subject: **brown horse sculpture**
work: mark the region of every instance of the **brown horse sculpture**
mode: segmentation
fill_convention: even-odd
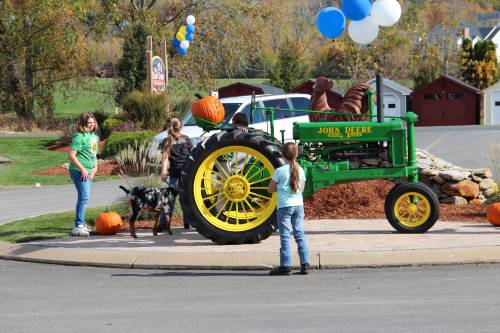
[[[326,91],[331,89],[333,86],[333,82],[325,77],[317,78],[313,87],[313,93],[311,97],[310,110],[329,112],[336,111],[342,113],[346,113],[346,115],[336,115],[328,114],[324,115],[320,113],[309,113],[309,119],[311,122],[330,121],[364,121],[370,118],[367,116],[354,116],[351,114],[369,114],[368,96],[365,91],[373,88],[369,85],[365,83],[354,86],[347,91],[342,99],[338,110],[333,110],[328,104],[326,93]]]

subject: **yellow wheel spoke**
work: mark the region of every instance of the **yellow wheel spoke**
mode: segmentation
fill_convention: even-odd
[[[229,212],[232,212],[233,207],[234,203],[235,202],[231,201],[230,208],[229,207]],[[225,224],[226,223],[228,223],[229,217],[230,214],[226,214]]]
[[[250,209],[251,212],[256,212],[256,210],[251,205],[245,197],[244,201]]]
[[[245,219],[247,220],[247,223],[250,223],[250,221],[248,217],[248,213],[245,207],[244,206],[245,202],[248,205],[251,210],[252,210],[252,208],[245,199],[242,203],[242,207],[244,210]]]
[[[264,166],[263,168],[259,168],[259,170],[258,171],[253,173],[252,176],[247,177],[248,182],[249,181],[260,173],[266,168]]]
[[[215,163],[218,167],[218,170],[222,170],[222,171],[225,175],[226,176],[222,178],[228,178],[231,176],[229,175],[228,175],[226,171],[220,164],[216,159]]]
[[[228,198],[223,197],[222,198],[216,201],[212,206],[208,207],[208,210],[210,210],[214,207],[218,205],[221,201],[226,199]]]
[[[252,170],[253,166],[255,166],[258,161],[256,158],[254,161],[248,169],[244,176],[245,177],[247,177],[251,170]]]
[[[241,173],[242,175],[244,171],[244,169],[245,167],[248,162],[249,158],[248,159],[249,155],[247,154],[245,154],[245,157],[242,164],[241,169]],[[240,173],[238,169],[237,175],[239,175]]]
[[[223,184],[223,182],[222,182],[217,179],[212,178],[208,178],[204,177],[203,179],[209,182],[215,182],[213,183]]]
[[[250,185],[251,185],[262,182],[267,180],[272,179],[272,176],[267,177],[262,179],[260,179],[254,182],[251,182]],[[253,186],[252,189],[254,188]]]
[[[273,197],[267,197],[254,192],[250,191],[250,194],[253,196],[255,196],[269,200]]]
[[[256,187],[252,186],[251,189],[252,190],[266,190],[269,188],[267,187]]]
[[[236,224],[239,224],[239,216],[238,203],[236,203]]]
[[[219,196],[221,195],[220,193],[216,193],[205,197],[203,197],[204,200]]]
[[[216,219],[218,219],[221,213],[224,212],[224,208],[227,202],[227,200],[226,200],[223,205],[222,205],[220,210],[219,211],[216,216]],[[226,199],[225,197],[224,199]]]

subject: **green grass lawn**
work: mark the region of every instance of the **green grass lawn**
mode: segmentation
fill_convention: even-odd
[[[56,238],[72,237],[71,232],[74,222],[75,211],[70,211],[66,212],[48,214],[14,221],[6,224],[0,225],[0,241],[15,243],[19,243],[37,240]],[[106,207],[102,207],[90,208],[86,210],[86,224],[93,225],[97,215],[104,211]],[[115,211],[122,215],[129,209],[126,205],[115,205],[107,208],[111,211]],[[174,209],[174,216],[180,216],[182,213],[178,201]]]
[[[66,152],[47,151],[45,145],[49,142],[57,138],[53,136],[48,136],[44,137],[0,137],[0,155],[7,157],[13,162],[9,165],[0,169],[0,186],[17,185],[34,185],[38,182],[42,185],[50,185],[70,183],[71,181],[69,177],[32,175],[32,172],[68,162],[68,157]]]
[[[66,152],[48,151],[45,146],[49,142],[57,138],[54,136],[15,137],[0,137],[0,155],[8,158],[14,162],[7,166],[0,168],[0,187],[5,186],[13,186],[34,185],[39,182],[42,186],[72,183],[69,176],[51,176],[33,175],[32,172],[63,164],[68,162],[68,156]],[[109,177],[97,177],[96,181],[116,178],[116,175]]]
[[[115,79],[107,78],[92,78],[81,84],[72,83],[68,89],[57,88],[54,98],[55,98],[55,113],[61,116],[75,116],[82,112],[93,112],[97,110],[102,110],[107,113],[114,113],[115,105],[114,99],[112,94],[115,83]]]

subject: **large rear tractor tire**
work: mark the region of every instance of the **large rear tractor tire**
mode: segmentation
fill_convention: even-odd
[[[439,204],[438,199],[433,191],[427,185],[420,183],[413,183],[410,182],[397,185],[391,189],[386,198],[385,203],[385,214],[390,224],[397,230],[403,233],[423,233],[430,229],[435,223],[439,216]]]
[[[240,130],[234,130],[219,133],[210,137],[194,148],[184,165],[180,182],[180,195],[185,208],[190,211],[189,222],[200,234],[218,244],[229,244],[256,243],[270,236],[277,228],[276,214],[277,198],[276,194],[270,194],[267,190],[268,185],[275,170],[285,163],[281,153],[281,143],[262,131],[254,131],[247,133]]]

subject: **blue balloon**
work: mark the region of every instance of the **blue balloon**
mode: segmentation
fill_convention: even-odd
[[[352,20],[357,21],[361,20],[365,18],[369,15],[372,5],[370,0],[343,0],[341,8],[346,17]]]
[[[178,54],[181,55],[183,55],[187,54],[188,50],[187,52],[187,49],[183,49],[179,47],[176,49]]]
[[[180,41],[175,38],[172,39],[172,44],[175,48],[179,48],[180,46]]]
[[[335,38],[342,34],[345,29],[346,25],[346,20],[344,14],[338,8],[334,7],[328,7],[323,9],[318,13],[317,20],[317,27],[320,32],[324,37],[329,38]]]
[[[195,31],[195,26],[191,24],[187,24],[189,25],[186,25],[186,31],[189,33],[194,33]]]
[[[187,34],[185,39],[188,41],[189,41],[193,40],[194,36],[194,35],[193,33],[189,33]]]

